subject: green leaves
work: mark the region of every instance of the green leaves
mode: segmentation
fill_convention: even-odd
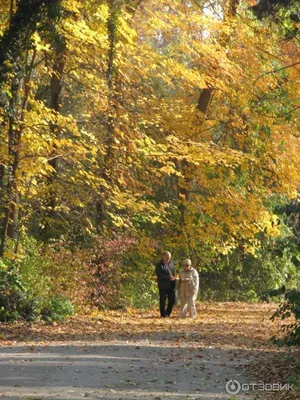
[[[294,319],[295,321],[288,324],[283,325],[282,329],[286,334],[284,339],[278,339],[274,337],[273,340],[276,344],[283,345],[296,346],[300,344],[300,290],[292,289],[286,293],[285,297],[285,301],[283,302],[272,316],[271,318],[274,322],[278,317],[282,320],[289,320]]]

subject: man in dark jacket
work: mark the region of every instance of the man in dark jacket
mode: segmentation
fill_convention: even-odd
[[[162,318],[169,317],[172,311],[173,306],[175,302],[175,270],[173,262],[171,260],[171,256],[170,252],[164,252],[162,256],[162,260],[156,264],[156,272],[158,284],[160,301],[160,314]],[[166,301],[168,298],[168,304],[166,309]]]

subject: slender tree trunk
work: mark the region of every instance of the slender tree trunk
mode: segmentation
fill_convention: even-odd
[[[10,17],[9,22],[9,26],[11,26],[13,17],[14,1],[15,0],[11,0],[10,3],[10,10],[9,15]]]
[[[13,1],[11,1],[10,12],[10,24],[8,28],[4,33],[0,40],[0,85],[3,85],[7,80],[7,75],[15,69],[17,60],[23,52],[27,48],[33,33],[35,32],[39,23],[49,14],[49,10],[54,6],[56,0],[19,0],[17,3],[17,9],[15,13],[13,13]],[[4,107],[7,103],[7,98],[1,96],[0,105]]]
[[[5,166],[6,165],[2,164],[0,166],[0,198],[2,198],[2,195],[4,187],[4,182],[5,170]]]
[[[0,220],[2,215],[3,210],[3,206],[4,206],[3,202],[5,191],[5,163],[3,159],[2,164],[0,164],[0,199],[3,201],[0,201]],[[12,20],[13,16],[14,0],[11,0],[10,2],[9,21],[9,27],[11,27]],[[5,119],[3,118],[3,120],[0,125],[0,132],[2,132],[2,130],[5,125]]]
[[[55,43],[55,59],[53,67],[53,71],[51,76],[50,89],[51,96],[50,107],[56,115],[60,112],[62,104],[62,96],[64,72],[66,60],[66,42],[64,37],[58,33]],[[56,150],[56,146],[54,146],[52,156],[48,164],[54,169],[47,178],[49,190],[46,201],[46,205],[48,209],[47,214],[50,219],[55,217],[56,197],[56,193],[55,184],[59,167],[58,163],[58,159],[55,155]],[[54,137],[61,138],[60,129],[59,125],[54,123],[50,127]],[[49,225],[46,219],[45,226]]]
[[[0,137],[3,133],[4,128],[8,125],[8,150],[9,164],[7,168],[7,185],[2,190],[2,194],[4,214],[1,223],[0,242],[0,257],[3,256],[5,250],[7,235],[14,236],[18,215],[18,193],[16,185],[16,173],[19,161],[19,153],[18,144],[21,140],[22,128],[19,122],[23,119],[19,117],[20,107],[19,96],[21,83],[24,78],[24,71],[20,65],[19,61],[24,53],[30,49],[31,45],[30,39],[40,23],[46,20],[51,16],[56,19],[56,14],[52,12],[60,0],[19,0],[17,3],[17,9],[13,14],[14,4],[12,0],[10,4],[10,25],[4,33],[0,40],[0,90],[2,91],[0,95],[0,108],[3,114],[3,122],[0,127]],[[1,184],[3,185],[5,181],[4,176],[5,166],[2,165],[2,169]],[[7,88],[11,88],[11,96],[7,96]],[[26,99],[25,108],[27,103]]]
[[[117,111],[120,100],[116,94],[117,78],[117,74],[115,66],[116,51],[115,50],[118,38],[117,37],[117,27],[119,15],[122,5],[123,5],[133,18],[138,7],[142,4],[143,0],[133,0],[129,1],[119,0],[108,0],[109,10],[109,16],[107,22],[107,28],[109,41],[109,45],[107,61],[106,79],[108,91],[108,109],[107,126],[106,149],[106,153],[103,162],[101,176],[105,182],[112,183],[113,179],[112,176],[114,168],[114,154],[113,147],[115,140],[115,130],[117,118]],[[107,206],[106,208],[108,192],[104,184],[99,189],[99,193],[98,200],[96,204],[96,222],[97,232],[100,233],[103,231],[108,219],[107,214]]]
[[[11,110],[16,110],[15,113],[11,113],[9,124],[9,137],[11,141],[11,145],[9,149],[9,154],[13,156],[13,162],[11,167],[10,167],[13,172],[11,179],[12,179],[11,196],[11,201],[8,219],[7,234],[8,237],[15,238],[17,232],[17,228],[19,216],[19,195],[17,185],[16,176],[19,160],[19,146],[21,142],[22,131],[23,127],[25,110],[27,106],[27,102],[29,94],[29,84],[31,73],[30,65],[28,68],[28,63],[29,51],[27,51],[25,57],[24,66],[25,76],[22,76],[14,96],[17,101],[11,103]],[[24,85],[24,96],[21,106],[21,108],[18,100],[18,96],[23,85]]]
[[[108,107],[107,128],[106,149],[106,153],[104,158],[101,176],[106,182],[111,183],[112,179],[113,147],[115,133],[116,115],[116,108],[117,101],[115,91],[116,81],[115,58],[116,54],[115,50],[117,41],[117,25],[121,4],[121,0],[111,0],[109,3],[109,16],[107,22],[107,28],[109,41],[108,58],[107,64],[106,79],[108,91]],[[100,187],[98,200],[96,206],[96,225],[98,233],[102,232],[107,221],[107,211],[106,207],[107,193],[106,187],[104,185]]]
[[[14,87],[12,100],[11,109],[16,111],[11,113],[9,123],[9,146],[8,150],[11,163],[8,168],[8,181],[6,191],[7,198],[1,238],[1,242],[0,255],[3,255],[5,248],[6,238],[10,237],[15,239],[17,236],[19,220],[19,194],[16,176],[20,158],[19,148],[22,138],[23,125],[29,97],[31,75],[33,70],[36,53],[34,50],[29,66],[28,63],[29,51],[27,51],[25,58],[25,77],[20,78],[20,82],[16,82]],[[24,96],[21,103],[21,106],[18,98],[21,85],[24,85]]]
[[[24,124],[25,118],[25,113],[27,109],[30,92],[30,84],[34,67],[36,56],[36,50],[34,49],[31,56],[31,61],[28,60],[29,52],[27,52],[26,59],[26,73],[24,81],[24,94],[21,109],[21,113],[18,128],[16,135],[17,135],[18,145],[21,143]],[[13,237],[16,239],[15,253],[17,253],[20,236],[19,222],[20,220],[19,194],[15,178],[14,193],[15,196],[12,203],[12,207],[11,216],[12,223],[8,225],[8,236]],[[17,149],[15,153],[15,157],[14,161],[15,165],[16,170],[19,166],[19,149]]]

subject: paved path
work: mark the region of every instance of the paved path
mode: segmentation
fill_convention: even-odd
[[[172,318],[162,319],[157,317],[158,310],[146,312],[102,312],[84,316],[76,316],[65,322],[48,326],[41,323],[31,324],[18,323],[0,325],[0,400],[16,399],[31,400],[70,399],[141,400],[185,399],[212,400],[239,400],[252,399],[260,393],[247,392],[247,384],[256,383],[256,379],[251,376],[247,364],[253,362],[257,365],[279,351],[276,347],[270,344],[270,337],[274,332],[274,324],[269,318],[272,311],[268,305],[259,305],[243,303],[201,303],[197,305],[199,315],[195,320],[179,318],[179,309],[175,308]],[[226,382],[236,380],[245,385],[237,396],[229,395],[225,389]]]
[[[203,347],[193,342],[185,341],[170,343],[168,332],[161,332],[157,341],[152,338],[139,340],[135,337],[131,340],[78,341],[74,342],[56,341],[41,345],[30,345],[20,342],[8,347],[0,347],[0,400],[13,399],[83,399],[81,398],[114,400],[121,399],[156,399],[197,399],[201,400],[222,399],[231,399],[236,398],[226,393],[225,388],[226,382],[234,378],[243,383],[251,383],[244,371],[244,366],[252,357],[243,358],[240,353],[236,354],[235,350],[214,348],[213,346]],[[238,400],[253,398],[244,393],[237,396]]]

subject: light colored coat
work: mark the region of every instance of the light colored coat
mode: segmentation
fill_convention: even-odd
[[[195,318],[197,314],[196,305],[195,301],[197,297],[199,286],[199,277],[198,273],[194,268],[190,268],[190,269],[186,271],[184,270],[180,272],[179,277],[179,289],[178,289],[181,307],[181,311],[180,316],[184,318],[187,316],[187,312],[193,318]],[[186,278],[189,280],[182,280]]]
[[[179,284],[178,293],[180,298],[192,297],[196,300],[199,288],[199,277],[198,273],[195,268],[192,268],[188,270],[187,271],[183,270],[180,272],[179,277]],[[183,281],[182,278],[189,278],[189,281]]]

